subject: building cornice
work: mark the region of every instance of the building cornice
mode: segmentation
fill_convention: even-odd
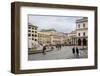
[[[83,30],[88,30],[88,28],[78,28],[80,29],[76,29],[76,32],[78,30],[82,31]]]

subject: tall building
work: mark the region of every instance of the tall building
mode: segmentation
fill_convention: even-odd
[[[38,43],[38,36],[37,29],[38,27],[29,23],[28,26],[28,42],[29,48],[35,48]]]
[[[77,41],[77,45],[82,46],[87,46],[88,40],[88,18],[86,17],[84,17],[81,19],[76,20],[76,33]]]

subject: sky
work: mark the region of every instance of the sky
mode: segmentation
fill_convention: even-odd
[[[38,31],[41,31],[41,29],[54,29],[58,32],[68,33],[74,30],[75,30],[76,26],[76,23],[75,23],[77,19],[81,19],[82,17],[75,16],[77,17],[71,16],[52,16],[38,15],[28,15],[28,23],[30,23],[36,26],[38,26]]]

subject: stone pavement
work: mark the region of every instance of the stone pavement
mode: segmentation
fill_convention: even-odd
[[[73,55],[72,50],[72,46],[65,46],[60,49],[62,50],[58,50],[56,47],[53,51],[46,52],[46,54],[44,55],[41,53],[33,54],[29,54],[28,57],[29,60],[49,60],[62,59],[70,59],[83,58],[87,58],[88,57],[87,52],[87,50],[79,50],[79,57],[75,55],[76,56]]]

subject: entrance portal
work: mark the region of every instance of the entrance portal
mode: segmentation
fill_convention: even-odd
[[[81,39],[78,39],[78,44],[80,47],[81,43]]]
[[[87,44],[87,40],[85,39],[83,39],[83,46],[86,46]]]

